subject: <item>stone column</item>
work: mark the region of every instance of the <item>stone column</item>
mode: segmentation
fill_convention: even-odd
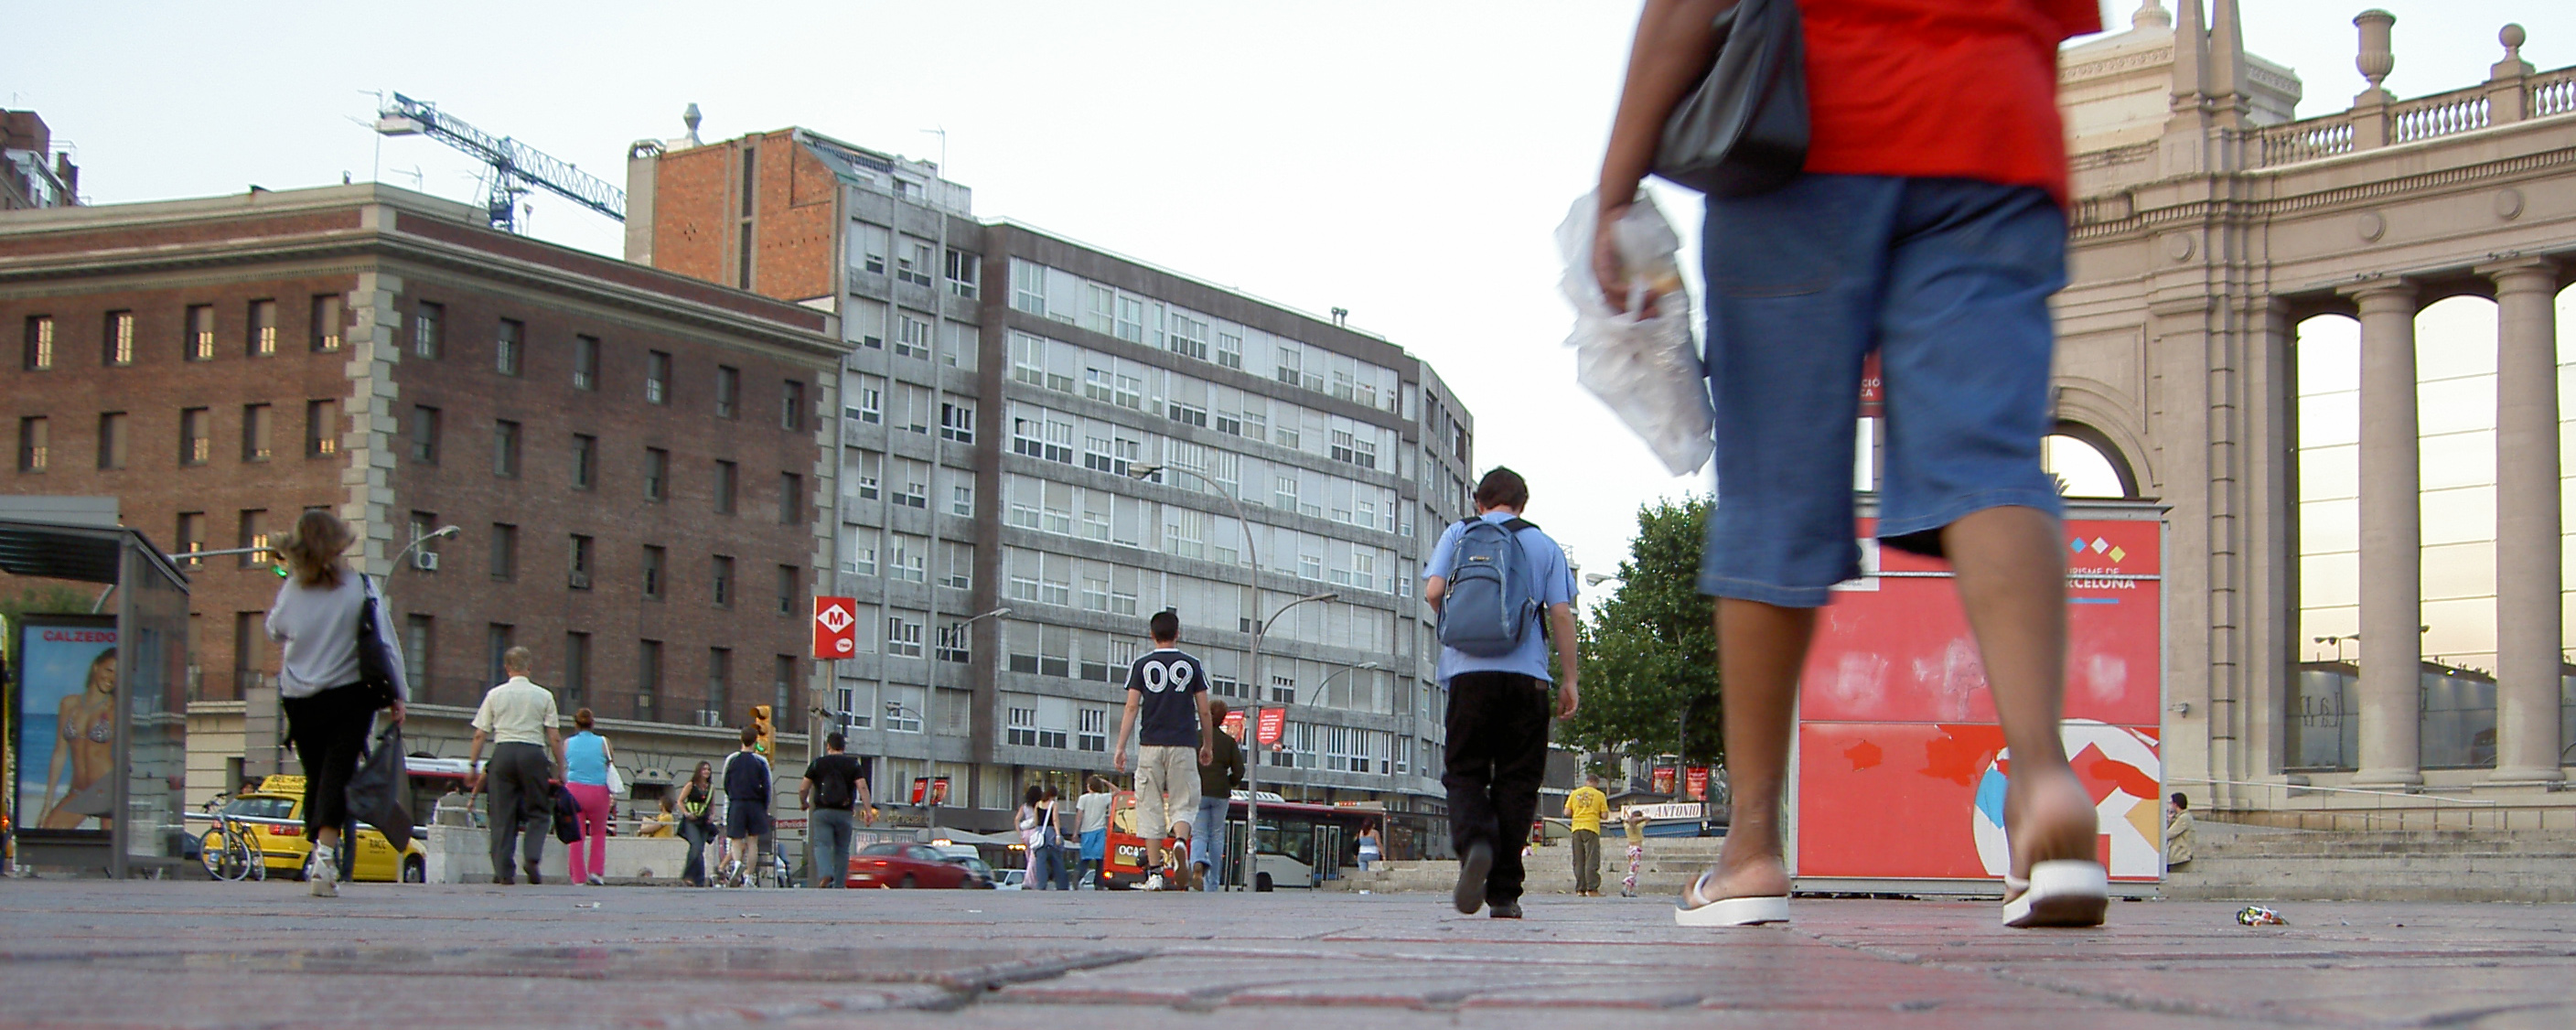
[[[2560,452],[2554,310],[2558,270],[2546,259],[2523,259],[2479,269],[2495,281],[2499,323],[2497,439],[2497,766],[2490,783],[2543,783],[2560,781],[2561,571]]]
[[[2392,277],[2359,284],[2344,291],[2358,303],[2361,333],[2359,474],[2360,584],[2359,728],[2360,768],[2353,781],[2356,786],[2402,787],[2421,784],[2419,743],[2421,544],[2419,458],[2414,320],[2418,295],[2412,282]]]

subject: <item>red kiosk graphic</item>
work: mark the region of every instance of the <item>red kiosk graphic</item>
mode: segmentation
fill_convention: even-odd
[[[1797,876],[1906,881],[1992,881],[2006,870],[2001,808],[2011,765],[1979,658],[1946,563],[1868,544],[1872,576],[1841,586],[1819,617],[1816,642],[1801,677],[1795,810]],[[2160,721],[2162,708],[2161,513],[2155,505],[2070,502],[2063,536],[2069,557],[2069,663],[2063,740],[2075,770],[2096,803],[2101,829],[2098,847],[2114,881],[2152,883],[2162,876]]]

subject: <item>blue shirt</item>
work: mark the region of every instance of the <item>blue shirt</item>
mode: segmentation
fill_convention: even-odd
[[[606,752],[604,738],[591,731],[584,730],[566,740],[564,747],[567,782],[587,785],[604,785],[608,782]]]
[[[1550,644],[1538,625],[1529,628],[1518,647],[1510,654],[1497,657],[1474,656],[1443,646],[1436,671],[1443,684],[1458,673],[1495,671],[1525,674],[1553,684]],[[1573,603],[1576,595],[1576,582],[1561,547],[1535,526],[1517,533],[1525,564],[1521,571],[1544,607]],[[1447,526],[1424,569],[1423,578],[1448,577],[1456,546],[1463,531],[1461,523]],[[1498,509],[1480,516],[1490,522],[1504,522],[1520,516]],[[1543,626],[1549,615],[1544,610],[1539,616]]]

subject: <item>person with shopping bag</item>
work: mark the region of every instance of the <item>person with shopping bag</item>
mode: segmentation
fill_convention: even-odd
[[[346,792],[364,751],[378,710],[387,709],[394,725],[404,720],[409,694],[391,623],[371,581],[345,567],[341,555],[355,540],[344,522],[324,509],[305,510],[288,539],[274,547],[290,572],[266,618],[266,632],[282,649],[277,685],[291,743],[305,771],[304,834],[311,841],[310,894],[334,898],[346,863],[351,826]]]
[[[605,845],[613,803],[614,752],[609,740],[596,732],[593,711],[586,707],[578,709],[573,717],[577,732],[564,742],[565,788],[578,807],[579,834],[567,842],[568,875],[573,884],[604,885]]]

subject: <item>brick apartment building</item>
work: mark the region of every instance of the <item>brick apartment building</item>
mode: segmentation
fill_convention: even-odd
[[[1442,526],[1468,512],[1473,420],[1429,366],[1382,338],[1018,224],[975,220],[968,188],[942,179],[936,166],[846,144],[800,128],[717,141],[640,142],[629,160],[628,259],[839,314],[844,339],[832,591],[859,600],[862,655],[836,664],[838,713],[855,753],[882,758],[881,801],[906,801],[913,777],[948,777],[952,798],[942,824],[1000,828],[1022,784],[1107,771],[1126,664],[1142,647],[1145,616],[1176,608],[1221,697],[1289,707],[1286,747],[1261,768],[1262,787],[1299,799],[1385,802],[1396,854],[1439,849],[1441,698],[1416,570]],[[1184,468],[1221,482],[1246,505],[1260,561],[1257,611],[1232,505]],[[1335,599],[1301,606],[1266,632],[1260,671],[1245,668],[1254,624],[1296,599],[1330,591]],[[1121,474],[1146,466],[1172,467],[1148,483]]]
[[[354,563],[385,581],[416,684],[411,748],[462,757],[471,713],[507,646],[528,645],[566,708],[594,708],[634,782],[652,785],[726,752],[753,704],[776,704],[791,776],[816,672],[806,654],[807,599],[830,540],[817,518],[835,496],[832,411],[843,347],[833,314],[483,228],[475,209],[399,189],[364,185],[0,214],[0,323],[19,333],[20,354],[0,372],[0,427],[14,434],[9,493],[116,496],[123,521],[173,553],[265,545],[310,507],[336,510],[362,538]],[[207,797],[239,776],[291,768],[267,682],[278,662],[261,624],[280,582],[266,560],[222,557],[192,561],[191,797]],[[449,524],[455,536],[407,546]]]

